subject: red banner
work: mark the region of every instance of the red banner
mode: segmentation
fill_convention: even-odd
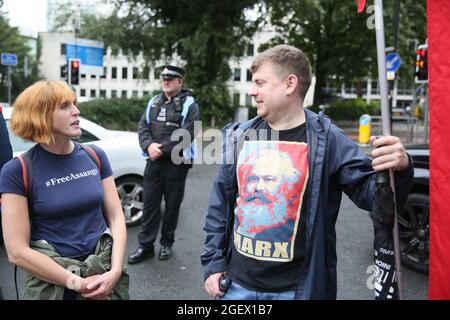
[[[450,150],[448,142],[450,135],[450,119],[449,115],[450,105],[450,97],[449,93],[450,83],[450,60],[448,56],[450,48],[450,0],[427,0],[427,9],[428,53],[430,136],[430,258],[429,283],[429,299],[450,299],[450,204],[449,200],[450,188]]]
[[[358,0],[358,11],[356,12],[360,13],[363,12],[365,5],[365,0]]]

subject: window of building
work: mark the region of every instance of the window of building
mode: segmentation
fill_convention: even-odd
[[[238,107],[240,104],[240,94],[238,93],[234,93],[233,96],[233,106]]]
[[[92,74],[91,77],[93,79],[97,78],[95,77],[97,76]]]
[[[378,94],[380,93],[378,85],[378,81],[372,81],[371,84],[372,88],[371,86],[371,94]]]
[[[160,71],[157,67],[154,71],[154,79],[159,79],[160,73]]]
[[[106,98],[106,90],[102,90],[104,89],[100,90],[100,97],[102,98]]]
[[[149,66],[145,65],[147,66],[144,66],[142,73],[142,77],[143,79],[147,79],[148,81],[150,74],[150,70]]]
[[[143,95],[144,97],[149,95],[149,91],[143,91]]]
[[[126,98],[127,98],[127,91],[126,90],[122,90],[121,93],[121,97]]]
[[[60,47],[61,56],[62,55],[66,55],[66,44],[62,43]]]
[[[116,98],[117,96],[117,90],[111,90],[111,98]]]
[[[133,79],[138,79],[139,77],[139,69],[137,67],[133,67]]]
[[[250,70],[248,68],[246,73],[247,77],[247,79],[246,77],[247,82],[251,82],[252,80],[252,74]]]
[[[128,69],[127,67],[123,67],[122,70],[122,79],[127,79],[128,73]]]
[[[117,79],[117,69],[116,67],[112,67],[111,70],[111,79]]]
[[[254,45],[252,44],[248,44],[247,47],[247,56],[253,56],[254,54]]]
[[[103,69],[103,75],[100,76],[100,78],[106,78],[107,73],[107,69],[105,66]]]
[[[138,91],[137,90],[133,90],[132,92],[132,96],[133,98],[138,97]]]
[[[252,97],[250,97],[247,93],[245,96],[245,104],[248,108],[249,107],[252,105]]]
[[[84,89],[80,89],[80,95],[81,97],[85,97],[86,95],[86,90]]]
[[[90,96],[91,98],[95,98],[96,96],[96,90],[95,89],[91,89],[90,92]]]
[[[241,77],[241,69],[239,68],[235,68],[234,71],[234,81],[240,81]]]
[[[86,78],[86,74],[83,74],[82,72],[81,77],[82,78],[84,78],[82,79]]]

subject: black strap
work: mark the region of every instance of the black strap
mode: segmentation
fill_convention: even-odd
[[[14,265],[14,280],[15,286],[16,296],[16,300],[19,300],[19,296],[17,282],[17,267],[18,266]]]

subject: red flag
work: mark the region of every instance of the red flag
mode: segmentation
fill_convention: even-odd
[[[365,0],[358,0],[358,14],[362,12],[363,12],[365,5]]]
[[[449,245],[450,241],[450,220],[448,194],[450,194],[449,173],[450,150],[448,146],[448,138],[450,134],[450,119],[448,115],[448,107],[450,103],[450,96],[447,91],[450,86],[450,63],[448,59],[450,31],[450,2],[443,0],[439,1],[433,0],[427,0],[428,57],[429,77],[430,153],[430,194],[430,234],[429,299],[450,299],[450,283],[449,279],[450,261]]]

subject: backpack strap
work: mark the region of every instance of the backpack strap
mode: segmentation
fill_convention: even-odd
[[[101,172],[101,162],[97,154],[94,149],[90,146],[86,144],[78,143],[74,142],[75,144],[80,146],[82,149],[86,151],[89,156],[97,166]]]
[[[30,209],[31,200],[29,196],[31,188],[32,188],[32,178],[33,174],[32,169],[31,160],[30,156],[28,152],[24,152],[18,156],[18,158],[21,164],[22,168],[23,183],[25,191],[25,195],[26,195],[28,201],[29,207]]]

